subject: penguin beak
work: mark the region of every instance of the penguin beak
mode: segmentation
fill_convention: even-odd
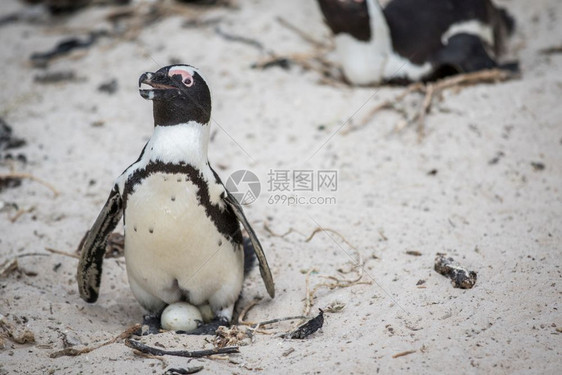
[[[141,75],[139,79],[139,92],[141,96],[145,99],[149,100],[153,100],[157,99],[161,96],[163,92],[170,89],[177,90],[177,88],[173,85],[173,81],[164,73],[156,73],[146,72]],[[151,87],[150,89],[144,88],[143,84]]]

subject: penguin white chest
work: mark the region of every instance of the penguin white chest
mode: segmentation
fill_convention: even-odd
[[[159,301],[168,304],[182,300],[186,300],[193,304],[202,304],[217,298],[223,300],[225,305],[236,300],[240,292],[243,279],[243,254],[241,246],[233,243],[217,230],[216,225],[206,213],[206,208],[200,203],[199,188],[184,174],[154,173],[135,185],[132,194],[128,197],[125,212],[125,254],[128,274],[132,290],[141,304],[149,310],[158,309]]]
[[[359,85],[365,85],[375,83],[379,83],[382,79],[386,61],[386,56],[383,51],[377,50],[377,46],[369,42],[360,41],[347,34],[338,34],[335,38],[336,50],[341,62],[344,74],[351,83]]]

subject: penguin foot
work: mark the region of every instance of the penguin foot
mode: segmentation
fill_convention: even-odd
[[[143,322],[142,326],[136,334],[144,336],[152,334],[156,334],[160,333],[161,323],[161,319],[160,315],[154,315],[148,314],[143,316]]]
[[[208,323],[206,323],[191,331],[175,331],[179,334],[198,335],[215,335],[217,330],[221,326],[225,326],[230,327],[230,322],[225,318],[216,318]]]

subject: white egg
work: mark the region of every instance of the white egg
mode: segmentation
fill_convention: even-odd
[[[210,306],[211,305],[205,304],[207,305],[201,305],[197,306],[200,311],[201,314],[205,323],[208,323],[212,321],[215,316]]]
[[[201,313],[197,307],[185,302],[177,302],[167,306],[162,313],[161,318],[161,325],[164,330],[175,330],[190,331],[196,329],[199,323],[203,321]]]

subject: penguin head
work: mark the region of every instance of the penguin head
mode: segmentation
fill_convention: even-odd
[[[142,97],[153,102],[153,109],[155,125],[168,126],[194,121],[201,124],[206,124],[210,121],[211,105],[210,91],[204,79],[197,69],[189,65],[183,64],[177,64],[164,67],[155,72],[146,72],[139,77],[139,92]],[[142,87],[147,84],[150,88]]]
[[[369,41],[371,38],[371,31],[369,19],[369,14],[367,4],[367,0],[318,0],[319,5],[325,19],[326,23],[335,35],[342,33],[349,34],[356,39],[362,41]]]

